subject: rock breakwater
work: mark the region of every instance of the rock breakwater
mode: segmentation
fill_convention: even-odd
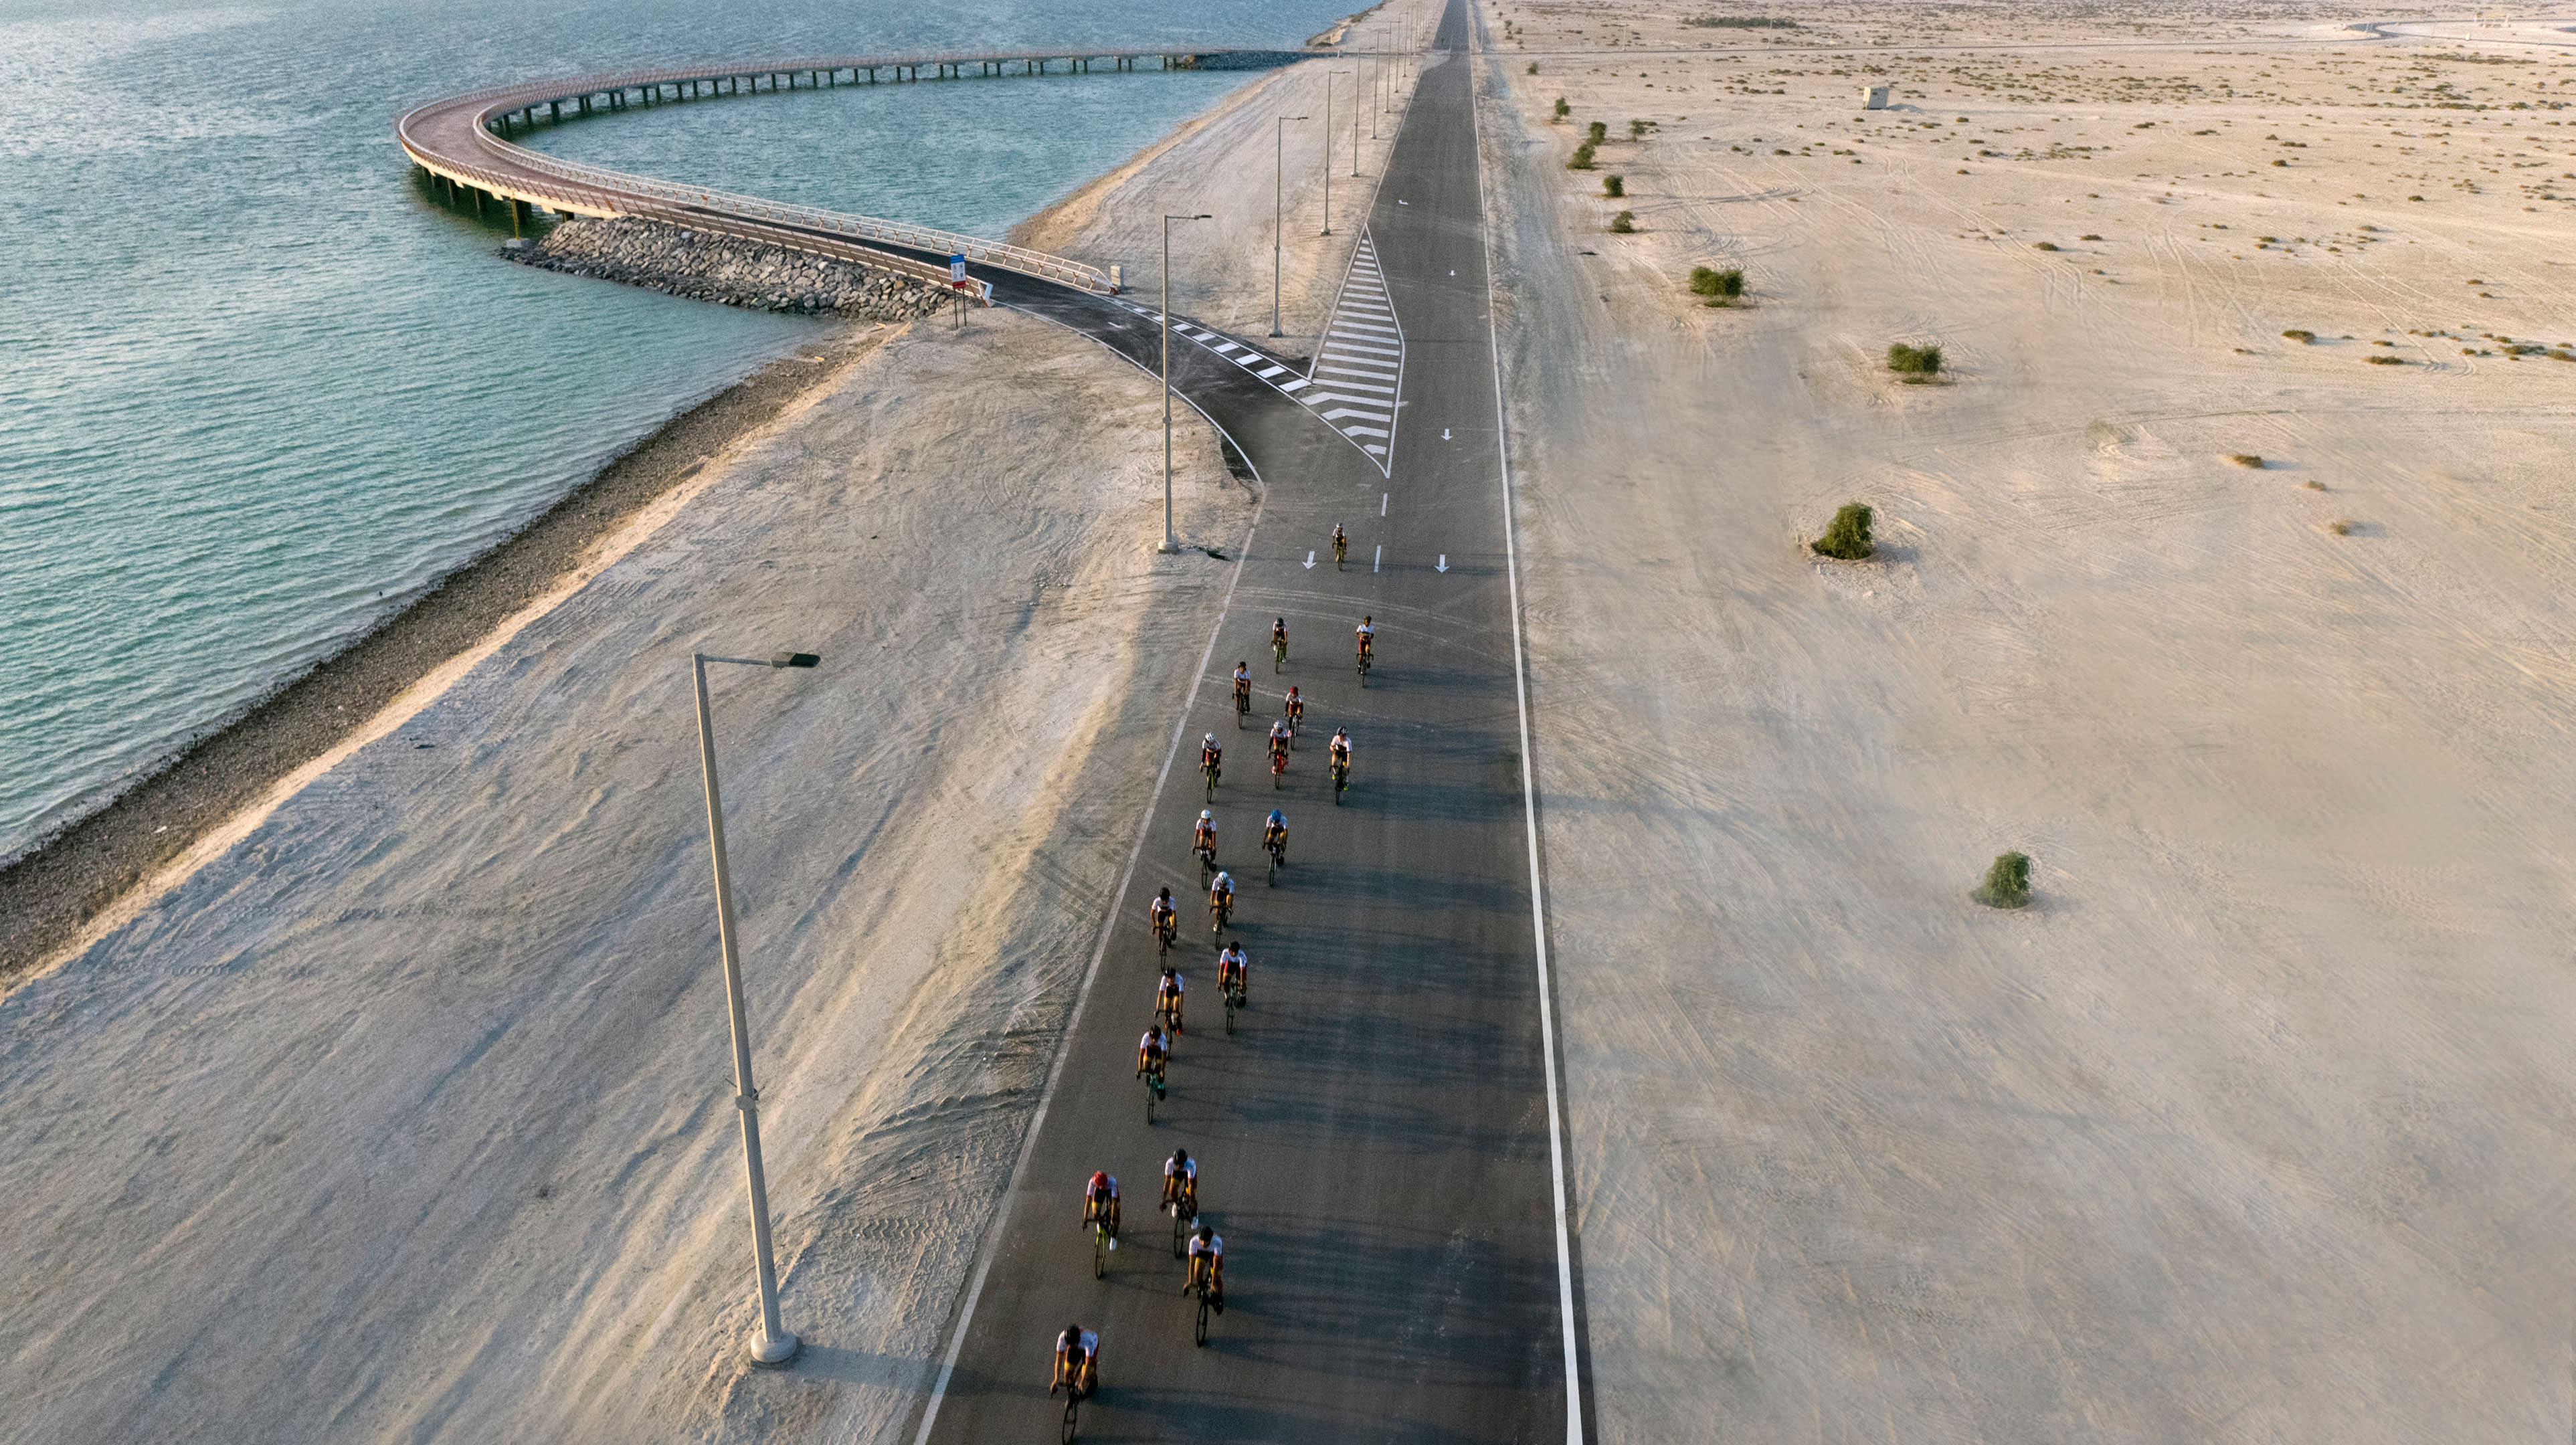
[[[949,302],[951,293],[900,274],[790,249],[709,234],[666,222],[621,217],[609,219],[575,218],[564,221],[533,242],[514,242],[503,249],[505,259],[567,274],[615,281],[684,297],[761,310],[903,322],[930,314]]]

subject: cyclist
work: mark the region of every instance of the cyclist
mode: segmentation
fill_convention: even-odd
[[[1288,638],[1283,616],[1275,620],[1271,636],[1275,660],[1284,659]]]
[[[1087,1229],[1096,1222],[1105,1223],[1112,1238],[1111,1248],[1116,1248],[1116,1237],[1119,1233],[1119,1187],[1115,1178],[1104,1171],[1095,1171],[1086,1184],[1080,1227]]]
[[[1346,770],[1351,762],[1352,745],[1345,729],[1338,728],[1329,745],[1330,763]]]
[[[1158,1016],[1167,1017],[1172,1032],[1176,1034],[1184,1032],[1182,1017],[1185,980],[1173,965],[1165,963],[1162,967],[1155,1005]]]
[[[1223,1308],[1223,1241],[1210,1226],[1202,1224],[1191,1239],[1187,1251],[1188,1268],[1183,1293],[1204,1283],[1211,1306],[1221,1315]]]
[[[1221,990],[1232,992],[1240,1001],[1248,1001],[1248,961],[1239,940],[1234,940],[1218,956],[1219,977]]]
[[[1203,771],[1221,771],[1222,748],[1212,731],[1205,736],[1200,759],[1200,764]]]
[[[1283,719],[1289,726],[1292,743],[1295,731],[1302,722],[1305,710],[1305,705],[1298,688],[1292,685],[1287,691],[1283,707]]]
[[[1275,762],[1288,751],[1292,735],[1289,721],[1284,717],[1274,722],[1270,731],[1269,746]]]
[[[1196,1194],[1197,1163],[1188,1156],[1185,1149],[1176,1148],[1164,1167],[1163,1204],[1167,1210],[1175,1210],[1175,1216],[1195,1221],[1197,1213]]]
[[[1331,543],[1336,559],[1337,571],[1342,564],[1347,550],[1348,540],[1341,525],[1337,522],[1333,528]]]
[[[1248,713],[1250,707],[1251,681],[1247,663],[1239,661],[1232,678],[1233,696],[1238,714]]]
[[[1209,862],[1213,862],[1216,844],[1216,829],[1211,810],[1203,809],[1195,826],[1193,850]]]
[[[1373,649],[1374,629],[1373,616],[1364,616],[1364,620],[1355,630],[1359,658],[1363,660],[1373,660]]]
[[[1149,906],[1149,923],[1158,940],[1166,938],[1177,929],[1177,915],[1170,888],[1166,885]]]
[[[1221,926],[1229,918],[1235,895],[1235,884],[1228,872],[1221,870],[1216,873],[1210,888],[1209,907]]]
[[[1169,1040],[1158,1022],[1149,1027],[1139,1041],[1137,1075],[1150,1078],[1159,1085],[1163,1082],[1169,1053]]]
[[[1068,1324],[1055,1343],[1054,1372],[1049,1391],[1050,1397],[1059,1389],[1070,1389],[1078,1400],[1095,1393],[1098,1338],[1096,1332],[1085,1330],[1078,1324]]]
[[[1280,861],[1284,866],[1284,853],[1288,831],[1282,810],[1274,807],[1264,825],[1263,842],[1265,849],[1274,849],[1280,854]]]

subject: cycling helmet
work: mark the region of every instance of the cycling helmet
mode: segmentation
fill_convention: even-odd
[[[1269,821],[1284,821],[1284,815],[1281,809],[1274,807],[1269,814]]]
[[[1203,809],[1200,815],[1201,821],[1212,821],[1212,810],[1207,809]]]
[[[1095,1171],[1089,1182],[1091,1186],[1097,1188],[1105,1185],[1107,1178],[1105,1171]]]
[[[1205,742],[1211,744],[1215,743],[1216,739],[1214,732],[1210,732],[1205,735]]]
[[[1203,1241],[1211,1239],[1213,1235],[1213,1229],[1211,1225],[1201,1223],[1196,1232],[1198,1238]]]
[[[1177,1163],[1185,1163],[1189,1160],[1184,1148],[1176,1148],[1173,1154],[1173,1160]]]

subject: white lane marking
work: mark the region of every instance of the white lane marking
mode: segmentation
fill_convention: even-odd
[[[1274,383],[1280,391],[1291,394],[1312,384],[1308,379],[1299,378],[1294,380]]]
[[[1242,548],[1238,550],[1207,646],[1175,726],[1173,738],[1138,828],[1136,841],[1101,931],[1013,1171],[987,1232],[958,1320],[926,1404],[914,1445],[926,1445],[962,1350],[962,1345],[1010,1216],[1012,1200],[1023,1183],[1043,1123],[1070,1054],[1070,1047],[1124,901],[1203,680],[1207,674],[1266,500],[1266,490],[1255,467],[1254,483],[1261,488]],[[1092,334],[1061,322],[1053,322],[1126,360],[1124,354]],[[1186,396],[1182,399],[1230,443],[1234,438]]]
[[[1375,550],[1372,569],[1373,573],[1382,570],[1382,558],[1383,548],[1381,543]]]
[[[1386,517],[1391,493],[1382,493],[1381,517]]]
[[[1316,565],[1315,560],[1315,553],[1311,548],[1303,565],[1307,569],[1311,569]]]
[[[1373,421],[1381,421],[1389,419],[1384,412],[1362,410],[1348,407],[1337,407],[1320,413],[1327,421],[1335,421],[1355,417]],[[1375,432],[1374,435],[1385,435],[1385,432]]]
[[[1526,663],[1517,575],[1516,541],[1508,447],[1508,428],[1498,329],[1492,285],[1492,234],[1480,215],[1480,231],[1487,268],[1489,341],[1497,418],[1498,472],[1502,490],[1525,815],[1547,1101],[1563,1359],[1567,1445],[1585,1445],[1582,1418],[1579,1359],[1568,1219],[1565,1157],[1547,942],[1544,879],[1537,822]],[[1480,193],[1483,189],[1481,122],[1477,115],[1471,69],[1470,115]]]
[[[1403,336],[1400,322],[1385,288],[1373,236],[1364,228],[1356,243],[1305,379],[1314,387],[1297,397],[1388,471],[1388,447],[1362,440],[1366,437],[1391,438],[1391,430],[1348,424],[1347,418],[1362,415],[1391,429],[1402,386]],[[1378,409],[1370,413],[1350,410],[1358,405]],[[1334,402],[1348,405],[1327,410]]]
[[[1243,350],[1239,343],[1229,341],[1211,348],[1219,354],[1231,356],[1232,353]]]
[[[1336,380],[1329,384],[1335,387],[1384,394],[1390,396],[1394,394],[1394,388],[1355,380]],[[1336,373],[1346,376],[1369,376],[1376,380],[1390,379],[1380,374],[1356,371],[1339,367],[1320,367],[1320,371]]]
[[[1445,554],[1440,554],[1438,562],[1435,568],[1436,572],[1445,573],[1447,569]]]
[[[1348,425],[1338,428],[1348,437],[1370,436],[1386,438],[1390,435],[1386,429],[1352,425]]]
[[[1288,374],[1289,369],[1274,365],[1255,373],[1266,380]]]
[[[1452,440],[1450,429],[1444,428],[1442,439],[1445,441]]]

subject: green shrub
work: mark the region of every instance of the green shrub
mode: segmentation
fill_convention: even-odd
[[[2262,456],[2253,454],[2232,454],[2229,459],[2237,465],[2252,469],[2262,469],[2266,462]]]
[[[1649,123],[1639,119],[1633,119],[1628,123],[1632,140],[1642,139],[1649,127]]]
[[[1538,62],[1532,61],[1527,65],[1526,74],[1535,75],[1539,73],[1539,66]]]
[[[1977,901],[1991,907],[2010,909],[2023,908],[2029,901],[2030,858],[2020,852],[2012,851],[1997,855],[1973,896]]]
[[[2052,242],[2043,241],[2032,244],[2032,249],[2053,252],[2061,249]]]
[[[1554,117],[1560,121],[1570,115],[1570,105],[1567,99],[1561,97],[1556,100],[1554,107]]]
[[[2313,333],[2302,329],[2290,329],[2281,333],[2284,338],[2289,339],[2305,344],[2312,344],[2315,338]]]
[[[1890,370],[1903,375],[1926,377],[1938,374],[1942,364],[1942,352],[1939,346],[1913,346],[1902,342],[1890,345],[1887,354],[1887,365]]]
[[[1841,506],[1829,524],[1823,537],[1809,545],[1816,553],[1842,560],[1862,560],[1873,554],[1874,547],[1871,537],[1873,511],[1867,505],[1855,502]]]
[[[1689,286],[1691,292],[1698,296],[1726,299],[1738,297],[1743,293],[1743,275],[1740,269],[1734,268],[1719,270],[1704,266],[1695,266],[1690,273]]]
[[[1632,211],[1622,210],[1615,215],[1609,226],[1611,232],[1617,234],[1632,234],[1635,229]]]
[[[1798,28],[1798,22],[1789,19],[1739,16],[1705,17],[1686,19],[1682,22],[1685,26],[1707,28]]]
[[[1624,198],[1624,176],[1614,174],[1604,178],[1604,196],[1610,198]]]
[[[2394,356],[2372,356],[2364,358],[2368,364],[2401,366],[2405,364],[2402,358]]]
[[[1588,136],[1589,142],[1596,145],[1607,142],[1607,129],[1606,122],[1594,121],[1589,124]]]
[[[1568,169],[1589,170],[1594,168],[1595,162],[1594,146],[1587,142],[1577,147],[1568,163]]]

